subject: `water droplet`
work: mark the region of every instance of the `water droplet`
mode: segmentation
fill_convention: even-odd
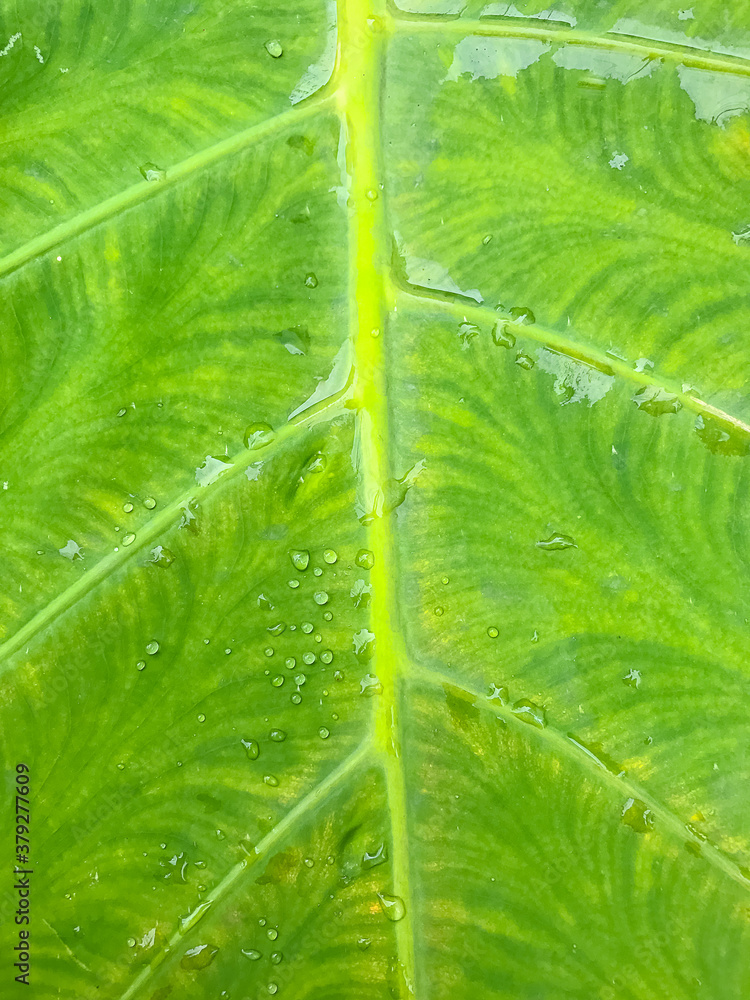
[[[303,622],[301,625],[301,629],[305,634],[309,634],[313,631],[314,627],[313,623],[307,622]]]
[[[405,916],[406,908],[403,900],[397,896],[385,893],[377,893],[378,900],[382,911],[388,919],[394,922],[400,921]]]
[[[270,732],[269,737],[272,741],[277,742],[283,742],[286,740],[287,736],[286,732],[280,729],[272,729]]]
[[[462,349],[467,349],[471,343],[480,333],[479,328],[474,324],[467,322],[462,322],[459,326],[458,331],[458,335],[462,345]]]
[[[271,963],[275,965],[279,965],[283,960],[283,954],[280,952],[275,952],[271,954],[270,959]]]
[[[375,641],[375,634],[364,628],[353,635],[353,649],[356,656],[360,663],[364,663],[369,662],[374,653]]]
[[[333,658],[333,654],[331,650],[327,649],[322,651],[320,655],[320,659],[323,663],[328,664],[332,663]]]
[[[232,649],[230,648],[225,648],[224,652],[226,655],[230,655],[232,653]]]
[[[661,386],[648,385],[639,389],[633,397],[633,400],[640,409],[655,417],[667,414],[675,414],[683,407],[676,395],[667,391]]]
[[[317,277],[314,273],[310,272],[305,277],[305,286],[311,288],[316,288],[318,285],[318,281]]]
[[[303,686],[306,682],[306,675],[302,673],[298,673],[300,674],[295,675],[294,680],[298,687]]]
[[[145,648],[146,653],[150,655],[154,655],[159,652],[160,647],[158,642],[154,640],[148,643]]]
[[[509,697],[507,688],[491,683],[487,695],[488,700],[499,700],[504,706],[507,702]]]
[[[577,544],[572,537],[564,534],[554,534],[547,539],[536,542],[536,547],[544,550],[553,551],[565,549],[573,547],[577,548]]]
[[[124,408],[120,408],[115,416],[120,417],[126,415],[128,409]]]
[[[495,626],[491,626],[487,628],[487,635],[491,638],[497,638],[499,635],[499,631]]]
[[[301,571],[307,570],[310,560],[310,555],[308,550],[295,550],[290,553],[291,561],[295,568]]]
[[[362,695],[371,696],[382,693],[382,685],[376,675],[367,674],[360,679],[360,692]]]
[[[492,235],[487,234],[483,237],[482,241],[483,245],[488,245],[492,240]]]
[[[647,807],[645,803],[639,799],[629,798],[625,803],[622,809],[621,818],[622,822],[638,833],[645,833],[650,831],[653,827],[654,821],[652,811]]]
[[[275,59],[280,58],[283,54],[283,48],[281,44],[278,40],[270,40],[265,43],[265,48],[269,55]]]
[[[268,939],[273,941],[278,938],[278,930],[274,928],[268,928],[267,935]]]
[[[641,672],[635,668],[631,668],[627,674],[621,679],[625,684],[636,689],[640,687],[641,679]]]
[[[296,659],[293,657],[287,657],[285,661],[285,665],[287,669],[293,669],[296,665]]]
[[[269,445],[275,439],[275,432],[271,426],[264,422],[257,422],[247,426],[245,431],[243,440],[246,448],[250,450],[259,450]]]
[[[127,939],[127,943],[128,947],[132,948],[135,947],[136,943],[136,939],[131,937]]]
[[[139,660],[136,664],[137,669],[140,671],[144,670],[146,666],[146,662],[143,660]]]
[[[307,665],[311,665],[315,662],[316,658],[315,654],[312,652],[305,652],[302,657],[303,662]]]
[[[134,505],[130,502],[128,502],[123,505],[123,510],[124,512],[129,513],[133,511],[134,507]]]
[[[750,435],[743,425],[739,426],[731,420],[720,419],[698,414],[695,423],[695,430],[703,445],[714,453],[732,456],[746,456],[750,451]]]
[[[202,723],[206,721],[206,716],[202,713],[198,715],[197,719],[199,723]]]
[[[545,728],[546,724],[546,716],[544,708],[527,699],[522,699],[515,702],[511,710],[516,717],[529,724],[539,728]]]
[[[366,870],[380,865],[386,862],[388,858],[388,853],[386,845],[382,842],[377,849],[372,852],[365,850],[362,860],[362,867]]]
[[[273,647],[266,647],[264,651],[265,657],[269,658],[273,656],[275,651]]]
[[[374,562],[374,555],[370,550],[364,549],[360,549],[355,558],[355,562],[357,566],[363,569],[368,570],[372,569]]]
[[[146,497],[143,502],[144,507],[150,510],[154,509],[157,504],[156,500],[152,497]]]
[[[267,785],[273,787],[277,787],[279,784],[279,779],[274,775],[270,774],[268,775],[264,775],[263,782]]]
[[[122,539],[122,544],[125,546],[129,546],[134,541],[136,537],[135,533],[130,532],[124,535]]]
[[[296,705],[300,704],[302,700],[301,695],[296,692],[291,695],[291,702]]]
[[[516,342],[516,337],[508,328],[506,323],[499,321],[494,327],[492,335],[493,341],[496,345],[509,349],[515,346]]]
[[[292,589],[298,589],[300,584],[299,585],[299,580],[295,579],[293,579],[288,581],[288,586]]]
[[[286,625],[284,622],[280,622],[273,626],[269,626],[267,629],[272,635],[277,636],[283,633],[286,629]]]
[[[341,681],[343,680],[345,675],[344,675],[343,671],[337,669],[336,671],[335,669],[333,676],[335,681]]]
[[[326,611],[323,616],[325,620],[330,622],[332,620],[333,616],[332,612],[330,611]]]
[[[273,677],[271,683],[273,687],[279,688],[283,685],[285,681],[285,677],[282,675],[277,675]]]
[[[187,950],[180,963],[181,967],[188,970],[200,970],[210,966],[219,950],[216,946],[208,944],[201,944]]]
[[[265,918],[260,918],[258,922],[260,927],[265,927],[267,922]]]
[[[434,608],[434,614],[439,617],[440,617],[444,614],[444,610],[442,606],[438,606]]]
[[[336,563],[338,559],[337,553],[332,549],[326,549],[323,553],[324,560],[327,564],[332,565]]]
[[[319,731],[319,736],[323,739],[327,739],[330,735],[330,730],[326,727],[320,727],[318,733]]]
[[[327,592],[321,591],[317,592],[313,595],[315,603],[319,605],[319,606],[323,606],[327,604],[329,600],[329,596]]]
[[[150,162],[140,165],[139,169],[145,180],[149,182],[156,182],[163,181],[166,176],[166,171],[162,169]]]
[[[156,545],[151,551],[152,559],[153,563],[163,568],[169,567],[174,561],[175,557],[172,551],[160,545]]]
[[[362,951],[366,951],[370,947],[371,943],[371,939],[367,938],[359,938],[357,941],[358,948]]]
[[[308,460],[306,468],[308,473],[318,474],[324,471],[327,464],[327,460],[325,456],[322,452],[318,452]]]
[[[304,859],[304,864],[309,868],[313,868],[314,866],[314,861],[313,859],[308,857]]]
[[[269,982],[267,986],[267,990],[269,994],[274,995],[278,992],[278,985],[273,982]]]
[[[530,356],[522,352],[519,352],[516,357],[515,363],[526,370],[530,370],[534,368],[534,361]]]
[[[257,961],[262,957],[262,953],[255,949],[241,949],[242,954],[252,961]]]
[[[509,310],[509,314],[514,323],[525,325],[535,324],[535,317],[532,311],[527,307],[513,307]]]
[[[258,742],[251,739],[249,740],[241,739],[241,743],[246,749],[247,757],[252,760],[258,759],[260,752],[260,748]]]
[[[378,198],[378,191],[375,189],[368,189],[366,192],[366,198],[371,202],[375,202]]]

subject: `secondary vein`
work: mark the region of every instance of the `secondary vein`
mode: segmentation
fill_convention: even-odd
[[[300,820],[325,802],[335,789],[366,759],[372,748],[368,738],[305,797],[299,801],[255,847],[252,856],[237,863],[214,889],[210,891],[197,908],[181,922],[180,927],[174,932],[163,950],[139,975],[122,995],[120,1000],[130,1000],[153,975],[156,970],[214,905],[222,899],[243,874],[249,871],[264,858],[292,832]]]
[[[199,498],[203,501],[226,485],[255,460],[265,459],[302,430],[322,416],[342,410],[341,402],[351,390],[351,374],[347,385],[333,396],[312,407],[296,420],[290,422],[279,429],[272,443],[262,450],[244,449],[231,459],[231,466],[212,483],[203,487],[197,486],[183,492],[138,529],[135,540],[129,547],[122,547],[101,558],[91,570],[82,574],[76,581],[55,597],[32,618],[0,646],[0,673],[10,668],[9,659],[44,628],[73,606],[146,546],[156,541],[160,535],[174,525],[191,500]]]
[[[131,208],[149,200],[203,169],[314,115],[332,103],[335,94],[327,87],[307,100],[269,119],[251,126],[192,155],[167,170],[164,179],[157,181],[141,181],[91,207],[53,228],[33,238],[0,259],[0,277],[10,273],[37,257]]]
[[[587,770],[599,780],[617,789],[624,799],[631,798],[640,800],[651,810],[661,829],[667,831],[683,843],[691,843],[700,849],[701,856],[711,865],[750,891],[750,879],[743,875],[738,866],[717,847],[696,834],[674,813],[641,785],[624,775],[614,774],[600,763],[582,744],[548,725],[543,728],[532,726],[518,718],[510,708],[463,682],[434,668],[421,665],[412,665],[411,674],[432,685],[448,685],[474,698],[477,705],[493,713],[507,723],[517,726],[531,740],[536,740],[549,747],[559,756],[573,760],[578,766]]]
[[[393,20],[400,30],[435,31],[452,34],[535,39],[547,42],[557,42],[576,46],[619,51],[640,55],[645,59],[665,59],[679,62],[689,67],[750,77],[750,59],[732,54],[717,56],[696,46],[650,39],[623,33],[594,33],[563,27],[540,27],[507,22],[500,18],[463,19],[459,17],[450,19],[418,15],[412,15],[399,11]]]
[[[681,384],[652,372],[636,371],[623,360],[601,351],[590,345],[582,345],[552,329],[539,324],[513,324],[511,319],[485,306],[478,305],[472,300],[455,301],[441,294],[419,286],[401,283],[398,278],[393,277],[394,294],[404,300],[423,306],[429,304],[452,314],[461,320],[473,320],[477,323],[493,325],[499,321],[507,321],[517,339],[526,338],[591,367],[627,380],[640,387],[649,386],[662,390],[678,399],[685,408],[697,414],[725,422],[743,433],[750,435],[750,426],[739,418],[705,401],[690,391],[684,391]]]

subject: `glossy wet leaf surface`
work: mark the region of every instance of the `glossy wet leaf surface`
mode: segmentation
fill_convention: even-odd
[[[0,736],[6,775],[3,839],[12,862],[12,782],[19,760],[31,767],[32,991],[39,998],[373,998],[545,1000],[737,1000],[750,990],[748,562],[750,183],[750,14],[745,4],[587,3],[452,4],[450,0],[383,7],[359,0],[266,7],[220,1],[41,5],[0,3],[2,366],[0,370]],[[5,897],[6,980],[12,987],[12,894]]]

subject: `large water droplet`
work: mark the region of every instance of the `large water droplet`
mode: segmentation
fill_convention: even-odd
[[[565,549],[573,547],[577,548],[577,544],[572,537],[564,534],[554,534],[548,538],[536,542],[536,547],[544,550],[553,551]]]
[[[650,831],[653,827],[653,815],[651,810],[644,802],[639,799],[629,798],[625,803],[622,809],[621,818],[622,822],[638,833],[645,833]]]
[[[382,693],[382,685],[376,675],[366,674],[360,681],[360,692],[362,695],[371,696]]]
[[[241,949],[242,954],[252,961],[257,961],[262,957],[262,953],[255,949]]]
[[[335,564],[338,558],[337,553],[332,549],[326,549],[323,553],[323,557],[325,562],[330,565]]]
[[[279,784],[279,779],[275,775],[269,774],[263,776],[263,782],[267,785],[273,787],[277,787]]]
[[[181,967],[188,970],[200,970],[210,966],[219,950],[216,946],[208,944],[201,944],[187,950],[180,963]]]
[[[544,708],[527,699],[522,699],[514,703],[511,710],[518,718],[525,722],[538,728],[544,728],[546,725],[546,716]]]
[[[247,426],[245,431],[244,440],[245,447],[251,450],[259,450],[269,445],[275,439],[275,432],[269,424],[262,422],[257,422]]]
[[[166,171],[160,168],[156,165],[150,162],[147,162],[139,167],[140,172],[146,181],[151,182],[156,182],[163,181],[166,177]]]
[[[146,644],[145,649],[146,653],[150,655],[154,655],[158,652],[160,647],[158,642],[154,640]]]
[[[377,893],[378,898],[382,911],[388,919],[394,922],[400,921],[405,916],[406,908],[403,899],[398,896],[386,893]]]
[[[322,591],[316,592],[313,596],[314,602],[320,606],[323,606],[327,604],[329,600],[329,596],[327,592]]]
[[[648,385],[638,390],[632,399],[639,408],[655,417],[667,414],[675,414],[683,407],[677,396],[660,386]]]
[[[379,866],[388,860],[388,853],[386,843],[381,843],[375,850],[371,851],[365,850],[362,860],[362,868],[367,869]]]
[[[241,739],[241,743],[246,749],[247,757],[252,760],[258,759],[260,752],[260,748],[257,741],[250,739],[249,740]]]
[[[275,59],[280,58],[283,54],[283,48],[281,44],[278,40],[270,40],[265,43],[265,48],[269,55]]]
[[[353,635],[353,649],[356,656],[360,663],[364,663],[369,662],[374,653],[375,641],[375,634],[367,629],[363,628]]]
[[[374,561],[374,555],[369,549],[360,549],[357,553],[355,560],[356,565],[361,568],[367,570],[373,569]]]
[[[295,568],[301,571],[307,570],[310,560],[310,555],[308,550],[293,550],[290,555],[291,560]]]

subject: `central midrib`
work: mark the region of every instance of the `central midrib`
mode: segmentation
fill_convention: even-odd
[[[395,564],[391,520],[382,508],[381,486],[392,476],[388,453],[388,411],[385,376],[387,238],[381,163],[381,92],[386,44],[392,25],[381,0],[338,0],[340,34],[337,90],[340,115],[347,139],[347,168],[350,178],[349,276],[350,330],[355,342],[355,393],[362,446],[361,487],[363,507],[373,513],[367,520],[367,545],[373,554],[371,628],[375,636],[375,670],[383,690],[373,701],[373,723],[376,752],[384,770],[391,827],[392,855],[392,883],[381,890],[402,900],[406,913],[394,923],[400,973],[400,992],[416,995],[413,907],[410,889],[406,789],[401,749],[400,694],[404,658],[399,655],[396,598],[392,581]],[[397,912],[384,904],[386,917]]]

